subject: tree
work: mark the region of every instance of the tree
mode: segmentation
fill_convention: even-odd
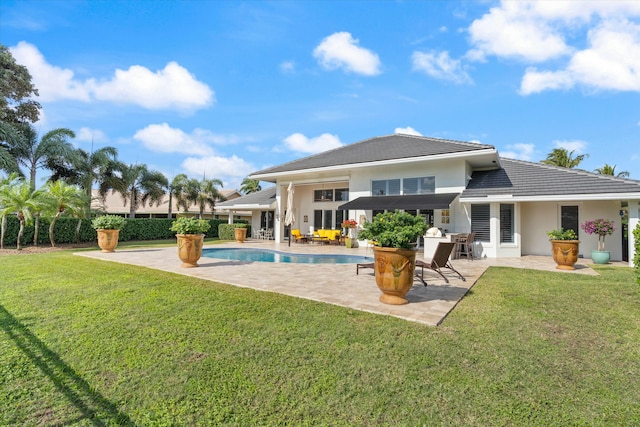
[[[39,103],[31,99],[32,96],[39,96],[38,91],[31,82],[32,78],[27,68],[16,63],[14,58],[8,48],[0,43],[0,122],[15,124],[29,122],[34,123],[38,120],[41,107]]]
[[[215,202],[225,200],[221,193],[217,190],[216,186],[222,186],[223,184],[221,180],[213,178],[215,179],[204,179],[201,181],[194,179],[188,181],[186,192],[186,199],[199,207],[199,218],[203,219],[205,207],[209,206],[212,211],[212,216],[215,209]]]
[[[596,167],[595,172],[602,175],[614,176],[620,178],[628,178],[631,174],[627,171],[623,171],[616,173],[615,168],[616,170],[616,165],[612,166],[608,164],[605,163],[601,168],[597,168]]]
[[[3,195],[4,203],[4,207],[0,211],[0,215],[5,215],[15,213],[19,222],[19,230],[17,238],[17,249],[22,250],[21,242],[24,231],[24,226],[32,220],[32,211],[36,209],[39,202],[40,193],[31,190],[30,185],[21,180],[13,185],[9,186]]]
[[[19,134],[15,127],[9,123],[0,121],[0,171],[4,170],[9,173],[21,173],[19,166],[16,160],[9,150],[9,147],[16,143],[19,137]]]
[[[140,205],[145,206],[148,201],[152,206],[154,202],[159,207],[165,194],[165,190],[168,186],[168,180],[163,174],[157,171],[149,171],[145,164],[137,164],[133,165],[122,165],[119,178],[114,178],[114,190],[120,193],[125,203],[129,202],[130,206],[129,218],[135,218],[135,213]]]
[[[61,180],[53,182],[48,182],[44,189],[43,198],[45,205],[53,215],[49,228],[49,237],[52,247],[55,247],[54,234],[54,227],[59,217],[66,212],[72,213],[81,211],[87,203],[85,195],[81,189],[73,185],[70,185]]]
[[[575,157],[573,157],[575,149],[570,151],[564,148],[555,148],[548,154],[546,159],[540,162],[549,165],[567,168],[574,168],[578,166],[588,155],[588,154],[579,155]]]
[[[4,242],[6,231],[6,217],[7,213],[4,212],[4,208],[7,202],[8,193],[10,188],[14,186],[19,184],[21,178],[17,174],[13,173],[6,178],[0,178],[0,223],[1,221],[0,229],[0,249],[4,249]]]
[[[189,180],[186,174],[177,174],[171,182],[168,189],[169,195],[168,218],[172,218],[172,214],[173,198],[175,197],[178,210],[181,206],[184,211],[187,211],[189,206],[189,201],[187,200],[185,192],[189,184]]]
[[[24,125],[19,127],[20,137],[16,140],[9,144],[9,151],[19,164],[27,168],[29,172],[29,182],[31,190],[34,191],[36,183],[36,172],[38,168],[42,168],[47,166],[47,160],[54,158],[72,158],[75,152],[74,148],[68,141],[69,138],[74,138],[75,134],[70,130],[66,128],[60,128],[49,131],[38,142],[38,135],[33,125]]]
[[[260,183],[260,181],[258,180],[251,179],[247,177],[243,179],[240,190],[244,195],[260,191],[262,190]]]

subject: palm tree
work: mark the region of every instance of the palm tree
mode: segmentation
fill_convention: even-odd
[[[86,198],[82,190],[73,185],[70,185],[61,180],[53,182],[48,182],[45,187],[43,195],[44,203],[49,207],[50,211],[54,214],[49,227],[49,236],[52,247],[55,247],[54,234],[54,227],[59,217],[66,212],[76,212],[86,205]]]
[[[0,249],[4,249],[4,242],[6,231],[6,213],[4,213],[4,207],[6,203],[6,199],[10,188],[18,184],[20,181],[19,175],[15,173],[11,173],[7,178],[0,178],[0,223],[1,221],[0,230]]]
[[[11,213],[15,213],[20,223],[17,239],[17,249],[22,250],[21,241],[24,231],[24,225],[32,220],[32,212],[37,206],[40,193],[32,191],[29,184],[21,180],[17,184],[10,186],[3,192],[4,206],[0,211],[0,215],[6,215]]]
[[[10,153],[18,163],[29,170],[29,184],[32,191],[35,190],[37,168],[47,167],[47,162],[50,158],[61,157],[71,158],[74,154],[74,148],[68,141],[69,138],[74,138],[75,134],[70,130],[66,128],[60,128],[49,131],[38,142],[38,135],[33,125],[24,125],[19,128],[20,137],[13,141],[9,141],[8,148]]]
[[[616,173],[615,168],[616,170],[616,165],[612,166],[608,164],[605,163],[601,168],[597,168],[596,167],[595,172],[602,175],[614,176],[620,178],[626,178],[630,177],[630,173],[627,171],[623,171]]]
[[[203,219],[205,207],[209,206],[212,211],[212,216],[215,209],[215,205],[217,201],[221,201],[225,199],[215,186],[223,186],[222,180],[213,178],[215,179],[204,179],[201,181],[194,179],[188,181],[186,192],[186,199],[199,207],[199,218]]]
[[[169,191],[168,218],[172,218],[172,214],[173,198],[175,197],[178,209],[183,206],[184,211],[188,211],[189,204],[185,192],[189,184],[188,178],[186,174],[179,174],[174,177],[169,186],[168,193]]]
[[[19,166],[16,160],[9,150],[9,147],[13,146],[19,138],[19,134],[15,127],[6,122],[0,122],[0,171],[4,170],[9,173],[21,173]]]
[[[244,195],[260,191],[262,190],[260,183],[260,181],[258,180],[251,179],[247,177],[243,179],[240,190]]]
[[[563,148],[555,148],[548,154],[546,159],[540,162],[549,165],[567,168],[574,168],[578,166],[588,155],[588,154],[579,155],[573,158],[574,150],[568,151],[567,149]]]
[[[145,206],[148,201],[152,206],[154,202],[159,207],[165,194],[165,190],[168,186],[168,180],[163,174],[157,171],[149,171],[145,164],[136,164],[134,165],[122,165],[120,173],[120,177],[114,179],[114,190],[121,194],[125,205],[128,201],[130,205],[130,218],[135,218],[135,213],[140,205]]]

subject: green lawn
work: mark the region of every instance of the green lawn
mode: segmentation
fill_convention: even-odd
[[[516,426],[525,425],[640,425],[640,291],[631,268],[600,267],[601,277],[491,267],[439,328],[270,293],[259,292],[142,268],[88,259],[64,251],[47,254],[0,256],[0,425],[261,425],[397,425],[401,426],[436,425]]]

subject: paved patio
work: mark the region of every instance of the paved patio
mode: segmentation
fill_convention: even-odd
[[[520,258],[473,260],[453,260],[453,266],[468,280],[462,281],[453,274],[444,273],[449,277],[449,285],[436,273],[425,269],[424,277],[429,286],[424,287],[420,280],[416,279],[412,288],[405,296],[411,303],[400,306],[387,305],[378,301],[380,294],[371,269],[364,269],[356,276],[356,264],[305,264],[234,261],[202,257],[199,262],[200,268],[182,268],[177,255],[177,248],[147,248],[143,249],[118,250],[114,253],[103,253],[99,251],[80,252],[75,255],[141,266],[247,288],[278,293],[342,306],[373,313],[392,316],[432,326],[440,324],[489,266],[503,266],[554,271],[564,274],[582,274],[599,275],[589,267],[590,260],[579,260],[574,272],[564,272],[555,269],[555,264],[550,256],[527,256]],[[284,252],[316,254],[342,254],[361,255],[373,257],[373,249],[365,247],[350,249],[344,247],[316,244],[279,244],[272,241],[251,239],[242,244],[233,242],[208,247],[247,247],[272,249]],[[418,259],[424,259],[418,251]]]

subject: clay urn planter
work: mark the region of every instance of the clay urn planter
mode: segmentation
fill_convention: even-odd
[[[374,245],[374,267],[376,283],[382,294],[379,299],[383,304],[400,305],[410,302],[405,298],[406,293],[412,288],[414,279],[416,250],[415,245],[419,236],[423,235],[428,227],[423,218],[396,210],[395,212],[387,212],[376,215],[372,222],[366,222],[360,234],[360,239],[366,239]]]
[[[182,217],[173,222],[170,230],[176,232],[178,248],[178,255],[182,263],[182,268],[191,268],[198,267],[197,261],[201,258],[202,254],[203,243],[205,235],[204,233],[209,230],[210,226],[209,222],[205,220],[199,220],[192,218]]]
[[[579,246],[580,242],[577,238],[575,231],[571,230],[564,230],[561,228],[547,233],[549,237],[552,247],[552,256],[557,265],[555,269],[566,270],[575,270],[574,266],[578,259],[579,253]]]
[[[247,224],[241,223],[235,223],[234,226],[234,235],[236,242],[240,243],[244,243],[246,239],[247,229]]]
[[[92,227],[97,231],[98,245],[103,252],[108,253],[114,252],[119,240],[119,231],[126,225],[126,220],[122,217],[115,215],[102,215],[92,220]]]

